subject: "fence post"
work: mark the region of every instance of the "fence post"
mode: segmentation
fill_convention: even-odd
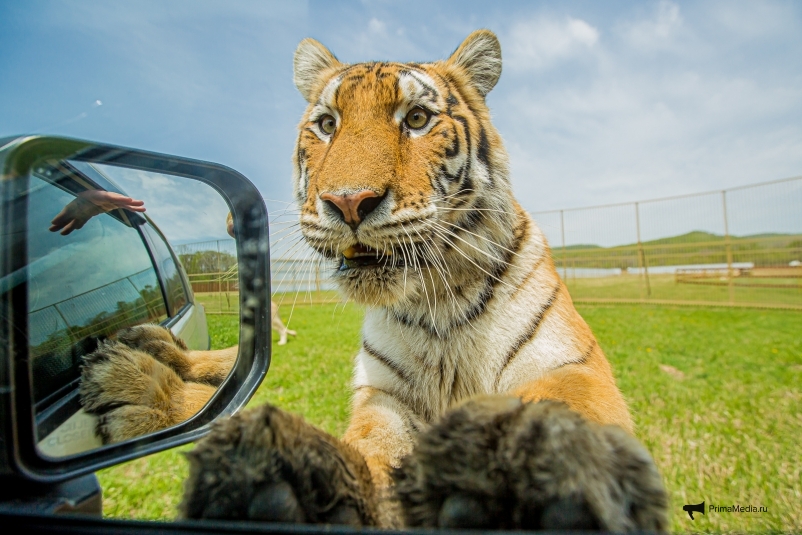
[[[636,228],[639,263],[639,268],[643,269],[644,279],[646,287],[647,298],[651,296],[650,284],[648,270],[648,264],[642,243],[641,238],[639,216],[639,203],[635,201]]]
[[[728,226],[726,195],[726,190],[722,190],[722,205],[723,209],[724,231],[725,245],[727,261],[727,274],[728,282],[729,304],[735,304],[734,279],[734,275],[732,267],[732,254],[731,241]]]
[[[564,220],[564,210],[560,210],[561,226],[562,250],[562,254],[563,276],[564,284],[568,285],[567,274],[567,266],[565,237]]]

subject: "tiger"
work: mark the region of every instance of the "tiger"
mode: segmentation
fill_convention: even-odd
[[[426,63],[373,62],[345,64],[312,37],[300,42],[294,56],[294,83],[308,105],[300,123],[293,158],[293,194],[300,209],[300,228],[306,243],[331,265],[331,276],[345,297],[365,307],[361,347],[353,362],[351,419],[341,440],[272,405],[249,409],[217,424],[189,455],[190,469],[180,513],[186,518],[245,518],[253,520],[407,527],[542,529],[666,530],[666,492],[652,458],[634,437],[633,419],[601,347],[577,310],[555,267],[545,235],[513,196],[508,159],[500,134],[492,124],[486,97],[500,79],[502,64],[500,40],[489,30],[476,30],[447,59]]]

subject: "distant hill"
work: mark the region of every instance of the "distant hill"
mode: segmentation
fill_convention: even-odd
[[[644,261],[650,266],[663,265],[719,264],[728,262],[728,256],[735,262],[752,262],[756,265],[787,265],[789,261],[798,260],[802,257],[802,234],[774,233],[766,233],[741,236],[730,236],[730,246],[725,248],[725,236],[698,230],[679,235],[642,242],[640,248],[637,243],[608,247],[602,247],[592,244],[575,244],[565,248],[555,247],[552,251],[555,261],[559,264],[565,260],[570,266],[580,268],[618,268],[625,269],[641,266]],[[640,258],[642,249],[645,258]]]
[[[725,237],[717,234],[704,231],[692,231],[687,233],[675,236],[641,242],[645,246],[693,243],[702,243],[723,241]],[[768,238],[780,238],[784,237],[795,238],[802,238],[802,234],[774,233],[752,234],[754,235],[737,236],[731,235],[730,239],[734,241],[741,240],[748,240]],[[633,243],[605,248],[594,244],[577,244],[566,246],[565,250],[592,249],[613,249],[637,246],[637,243]]]
[[[573,244],[575,245],[570,245],[565,247],[566,250],[579,249],[585,249],[602,248],[601,246],[593,244]]]
[[[692,231],[685,234],[643,242],[644,245],[658,245],[680,243],[692,243],[718,241],[723,240],[725,236],[702,231]]]

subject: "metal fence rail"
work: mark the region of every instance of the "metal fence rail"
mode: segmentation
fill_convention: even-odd
[[[592,207],[538,212],[532,214],[548,238],[556,266],[575,301],[615,303],[647,302],[666,304],[766,307],[802,310],[802,176],[788,179],[698,194]],[[236,313],[236,251],[234,239],[180,245],[175,247],[199,299],[211,312]],[[278,301],[300,304],[337,301],[333,286],[317,259],[280,257],[271,259],[272,290]]]
[[[802,309],[802,176],[788,179],[712,192],[603,206],[533,213],[549,240],[556,265],[576,302],[650,302],[675,304],[741,306]]]

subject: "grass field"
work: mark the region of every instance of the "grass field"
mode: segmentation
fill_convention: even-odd
[[[716,303],[727,304],[730,298],[730,290],[725,281],[712,280],[713,284],[697,284],[677,283],[673,274],[651,274],[649,278],[650,295],[647,292],[643,277],[636,275],[584,278],[568,278],[568,289],[575,300],[612,299],[655,301],[675,301],[687,303]],[[752,280],[745,278],[734,278],[732,296],[734,303],[742,305],[763,305],[802,309],[802,279],[784,279]],[[770,287],[769,284],[782,285],[787,287]],[[746,286],[752,284],[762,286]]]
[[[751,309],[677,308],[650,306],[578,306],[592,328],[614,367],[621,389],[629,401],[637,426],[637,435],[652,452],[672,497],[670,509],[673,531],[802,531],[802,313]],[[353,305],[296,306],[290,324],[299,334],[285,346],[274,346],[273,361],[267,377],[250,404],[270,402],[297,413],[336,435],[344,430],[348,416],[348,385],[351,359],[358,348],[362,312]],[[146,519],[174,519],[187,469],[181,452],[191,448],[187,446],[100,471],[99,478],[104,491],[104,515],[111,517]],[[691,522],[681,505],[703,501],[708,505],[764,506],[765,513],[717,513],[710,511]],[[208,316],[215,348],[234,344],[236,335],[236,316]],[[289,307],[282,307],[282,318],[289,320]]]
[[[601,277],[572,277],[569,269],[567,285],[574,300],[580,302],[602,302],[609,301],[669,304],[715,304],[728,305],[731,299],[735,307],[740,306],[796,309],[802,311],[802,278],[768,278],[734,277],[732,291],[726,280],[713,278],[694,284],[677,282],[673,274],[650,274],[648,280],[648,291],[645,277],[635,274]],[[205,305],[208,313],[233,312],[238,311],[238,292],[223,293],[196,293],[196,298]],[[290,308],[294,302],[305,304],[311,300],[317,303],[328,301],[336,302],[340,299],[335,291],[320,291],[322,292],[277,294],[275,301]]]

